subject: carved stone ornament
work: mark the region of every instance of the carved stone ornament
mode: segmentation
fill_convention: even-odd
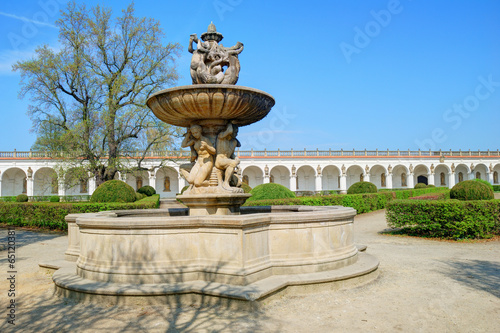
[[[320,176],[322,171],[321,167],[319,166],[321,165],[318,165],[317,170],[317,175]]]
[[[474,168],[474,164],[472,163],[471,162],[470,171],[473,172]]]
[[[493,167],[492,163],[490,163],[489,168],[490,173],[493,172]]]
[[[431,174],[433,174],[435,169],[434,164],[431,164],[430,169]]]
[[[342,165],[341,169],[342,173],[342,175],[346,175],[346,169],[345,165]]]
[[[265,173],[265,177],[269,177],[269,168],[266,164],[264,170]]]
[[[455,171],[455,167],[454,163],[452,163],[451,168],[452,173],[456,172]]]
[[[216,31],[215,25],[212,22],[208,27],[207,31],[201,35],[200,41],[195,33],[190,36],[188,51],[193,54],[191,62],[191,75],[193,84],[228,84],[233,85],[237,83],[239,75],[240,67],[238,56],[243,50],[243,44],[240,42],[233,46],[228,48],[219,43],[223,38],[222,34]],[[193,43],[196,43],[197,49],[193,49]]]
[[[296,168],[293,164],[291,169],[292,173],[292,177],[293,175],[295,178],[296,174]]]
[[[370,169],[368,165],[367,164],[365,168],[365,172],[368,176]]]
[[[392,167],[390,164],[388,167],[388,173],[391,174],[392,174]]]
[[[33,171],[30,166],[27,171],[28,177],[28,178],[32,178],[33,172]]]
[[[413,173],[414,169],[411,163],[409,167],[409,172],[412,173]]]

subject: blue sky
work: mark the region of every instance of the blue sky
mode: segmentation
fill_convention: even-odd
[[[211,20],[224,36],[223,44],[230,47],[240,40],[246,47],[239,57],[242,68],[238,84],[263,90],[274,96],[276,104],[270,114],[261,122],[241,128],[239,136],[243,149],[372,149],[471,149],[498,150],[500,139],[500,1],[422,1],[417,0],[385,1],[281,1],[219,0],[197,1],[145,1],[135,3],[137,15],[158,19],[166,34],[166,41],[179,42],[184,48],[177,64],[181,78],[177,85],[191,84],[189,73],[190,54],[187,49],[190,34],[205,32]],[[47,44],[57,48],[58,30],[53,25],[66,1],[61,0],[3,1],[0,10],[0,105],[0,151],[28,150],[35,140],[30,119],[26,114],[29,99],[18,100],[19,74],[10,72],[11,65],[17,60],[29,58],[37,45]],[[87,5],[104,4],[119,14],[128,2],[86,0]]]

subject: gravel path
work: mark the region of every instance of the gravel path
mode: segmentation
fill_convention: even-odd
[[[38,233],[16,230],[17,243],[16,326],[6,323],[8,299],[6,229],[1,230],[0,260],[2,275],[0,286],[1,332],[243,332],[493,332],[500,332],[500,242],[460,243],[436,241],[378,234],[386,228],[384,210],[357,216],[355,222],[357,243],[369,245],[367,251],[380,259],[380,276],[376,281],[354,289],[324,292],[302,296],[288,296],[266,303],[261,311],[252,313],[197,306],[181,309],[172,309],[167,306],[155,306],[137,308],[125,307],[104,307],[94,304],[80,304],[70,300],[52,297],[53,287],[50,274],[38,270],[38,261],[49,258],[62,258],[67,245],[67,236],[59,234]]]

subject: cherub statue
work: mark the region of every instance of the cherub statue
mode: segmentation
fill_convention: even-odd
[[[220,170],[218,173],[219,183],[224,189],[229,190],[231,185],[229,183],[236,167],[238,166],[240,162],[239,158],[234,155],[235,148],[241,146],[240,142],[236,138],[238,131],[238,127],[230,122],[229,122],[225,130],[219,133],[217,137],[216,148],[216,157],[215,164],[216,168]],[[224,173],[224,178],[222,181],[222,173]]]

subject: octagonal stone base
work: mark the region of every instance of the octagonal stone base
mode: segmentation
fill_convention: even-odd
[[[252,195],[247,193],[234,193],[222,194],[216,193],[218,194],[208,194],[178,195],[177,198],[178,199],[189,208],[189,215],[193,216],[216,215],[240,215],[240,206]]]

